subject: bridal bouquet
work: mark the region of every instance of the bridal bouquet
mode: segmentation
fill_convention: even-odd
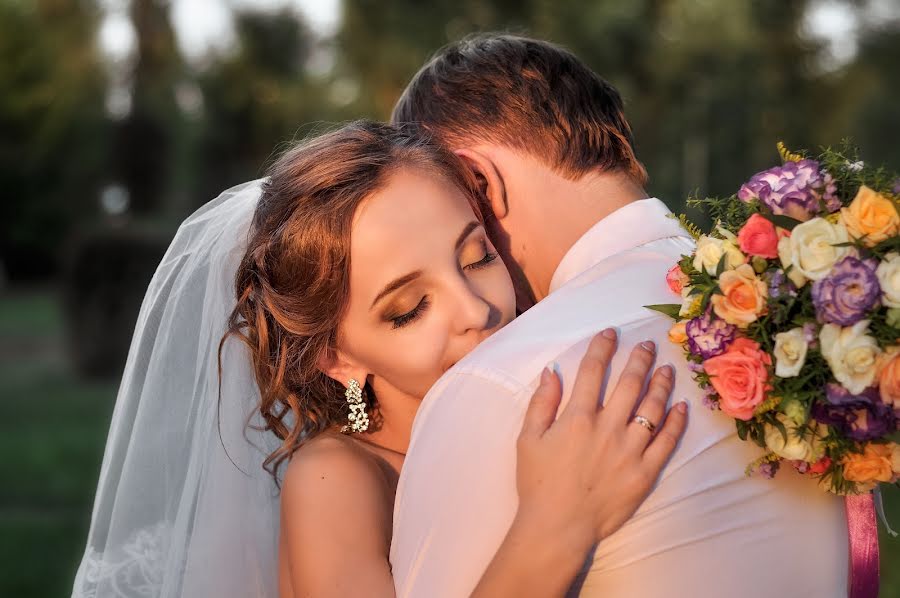
[[[851,495],[873,489],[879,482],[896,483],[900,477],[900,242],[900,181],[887,171],[859,162],[853,149],[829,150],[814,158],[789,152],[779,143],[783,164],[756,174],[729,198],[692,199],[687,203],[705,210],[717,222],[711,233],[703,234],[683,216],[679,218],[697,242],[695,253],[683,257],[667,274],[668,287],[683,298],[680,304],[647,306],[675,318],[669,339],[683,346],[707,406],[734,419],[740,439],[755,442],[765,452],[746,469],[771,478],[785,463],[820,482],[827,491]]]

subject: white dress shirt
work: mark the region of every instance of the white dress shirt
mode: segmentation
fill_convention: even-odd
[[[705,409],[680,348],[666,340],[671,321],[642,306],[680,301],[665,285],[665,272],[694,246],[660,200],[646,199],[627,205],[595,224],[566,254],[553,277],[549,296],[476,348],[437,382],[420,406],[397,490],[391,559],[398,597],[461,597],[470,595],[503,539],[516,513],[516,441],[529,400],[543,366],[556,361],[563,380],[565,403],[589,338],[601,329],[613,325],[620,332],[620,350],[611,367],[615,381],[632,346],[643,340],[654,339],[659,347],[658,364],[672,363],[677,377],[672,399],[689,400],[688,430],[651,494],[625,526],[598,544],[571,593],[607,597],[761,597],[822,598],[846,596],[848,571],[848,540],[843,502],[785,466],[773,481],[744,475],[746,465],[763,453],[759,447],[739,440],[730,417]]]

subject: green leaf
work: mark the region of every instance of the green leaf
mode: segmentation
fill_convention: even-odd
[[[777,226],[785,229],[791,231],[798,225],[802,222],[784,215],[777,215],[765,212],[761,212],[762,216]]]
[[[723,254],[718,263],[716,269],[716,277],[718,277],[725,271],[727,260],[727,253],[723,253]]]
[[[653,305],[646,305],[645,308],[661,313],[677,321],[681,319],[679,313],[681,309],[681,304],[655,304]]]

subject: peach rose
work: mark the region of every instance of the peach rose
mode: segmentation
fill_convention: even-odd
[[[863,185],[849,206],[841,209],[841,218],[848,231],[853,238],[860,238],[865,236],[865,245],[871,247],[892,236],[896,235],[900,229],[900,217],[893,201],[869,188]]]
[[[765,393],[769,390],[767,366],[771,365],[771,357],[760,349],[758,343],[746,338],[737,338],[724,353],[706,360],[703,365],[705,372],[709,375],[711,384],[720,397],[719,403],[723,412],[736,419],[747,420],[751,419],[756,408],[765,399]]]
[[[689,277],[683,273],[679,264],[676,264],[667,272],[666,281],[670,290],[674,293],[680,295],[682,291],[689,281]]]
[[[687,342],[686,323],[687,322],[683,321],[674,324],[668,332],[668,340],[673,343],[678,344],[683,344]]]
[[[844,467],[844,478],[850,481],[866,484],[873,482],[890,482],[893,476],[892,467],[892,454],[893,450],[891,444],[878,444],[870,443],[865,446],[863,454],[849,453],[841,460]]]
[[[737,238],[741,251],[746,254],[771,259],[778,258],[778,237],[774,224],[760,214],[753,214],[739,231]]]
[[[900,350],[893,349],[883,354],[878,375],[878,385],[880,396],[883,402],[896,410],[900,409]]]
[[[767,291],[766,284],[758,278],[750,265],[745,264],[739,266],[734,270],[723,272],[719,278],[719,284],[722,294],[714,294],[711,299],[714,311],[721,318],[730,324],[745,328],[757,318],[764,310],[766,305]]]

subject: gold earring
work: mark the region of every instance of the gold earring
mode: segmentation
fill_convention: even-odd
[[[366,404],[362,397],[362,389],[359,383],[354,379],[349,379],[347,387],[345,391],[345,395],[350,411],[348,417],[349,423],[341,428],[341,433],[349,433],[353,432],[357,433],[364,432],[368,429],[369,421]]]

